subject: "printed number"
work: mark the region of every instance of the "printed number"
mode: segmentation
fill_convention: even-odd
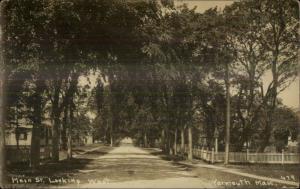
[[[291,181],[295,181],[295,176],[294,175],[291,175],[287,176],[281,176],[281,179],[284,180]]]

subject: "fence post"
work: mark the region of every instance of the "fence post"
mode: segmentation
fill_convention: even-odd
[[[214,148],[212,148],[211,161],[212,165],[214,162],[214,155],[215,151],[214,153]]]
[[[284,164],[284,149],[282,149],[282,162],[280,163]]]

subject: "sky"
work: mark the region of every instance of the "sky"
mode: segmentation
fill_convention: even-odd
[[[196,11],[200,12],[204,12],[206,10],[210,8],[218,7],[218,9],[223,9],[226,5],[230,5],[235,1],[227,0],[179,0],[175,0],[175,6],[177,6],[181,5],[185,3],[189,8],[193,8],[197,5]],[[284,105],[285,105],[294,109],[300,108],[299,107],[299,77],[297,77],[293,83],[284,91],[279,94],[279,98],[281,98]],[[267,87],[272,80],[272,76],[270,72],[268,72],[263,78],[263,80],[265,91]],[[92,76],[90,77],[92,85],[95,85],[96,79]],[[81,77],[81,82],[83,85],[85,79]]]

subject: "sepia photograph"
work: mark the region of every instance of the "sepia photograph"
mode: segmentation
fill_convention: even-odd
[[[300,172],[300,6],[299,0],[1,0],[0,5],[0,189],[37,188],[222,188],[299,188]]]

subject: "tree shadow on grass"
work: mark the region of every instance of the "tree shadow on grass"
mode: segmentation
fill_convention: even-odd
[[[50,160],[44,160],[42,165],[40,165],[37,169],[33,170],[29,167],[29,162],[15,163],[11,164],[7,166],[7,171],[9,175],[14,175],[35,176],[56,176],[60,174],[70,173],[74,173],[78,171],[76,170],[83,169],[88,164],[95,159],[92,158],[95,157],[101,156],[106,154],[114,148],[104,146],[103,148],[87,152],[83,154],[79,157],[73,158],[69,160],[68,159],[62,160],[58,162],[53,162]],[[74,149],[74,151],[79,152],[84,152],[85,150],[78,149]]]
[[[37,169],[33,170],[26,164],[15,164],[8,169],[8,174],[6,174],[6,184],[12,184],[13,187],[29,188],[34,187],[32,188],[39,187],[46,187],[52,185],[68,184],[63,182],[62,180],[74,180],[74,175],[79,172],[79,170],[83,169],[94,159],[80,158],[74,158],[69,160],[63,160],[55,163],[53,162],[49,162],[45,164],[39,166]]]
[[[25,188],[32,187],[46,187],[51,185],[55,185],[68,184],[68,182],[72,181],[78,176],[75,176],[79,173],[86,172],[83,174],[90,174],[89,171],[91,170],[85,170],[89,165],[93,164],[93,160],[94,162],[97,157],[107,154],[107,153],[114,148],[108,147],[103,148],[91,151],[79,150],[75,150],[83,152],[80,156],[80,154],[71,159],[67,159],[57,162],[53,162],[49,159],[50,160],[44,160],[43,163],[34,170],[29,167],[29,162],[18,163],[14,163],[7,166],[6,183],[14,186],[21,187],[27,187]],[[36,182],[36,178],[41,178],[42,182]],[[70,181],[65,182],[66,179]],[[52,182],[54,179],[54,183]]]
[[[8,167],[8,173],[11,175],[21,175],[31,177],[39,176],[43,177],[45,176],[49,177],[62,175],[70,173],[74,173],[78,171],[76,170],[82,169],[94,159],[80,158],[74,158],[69,160],[64,160],[57,162],[48,162],[40,166],[34,170],[29,167],[29,163],[15,164],[12,165]]]

